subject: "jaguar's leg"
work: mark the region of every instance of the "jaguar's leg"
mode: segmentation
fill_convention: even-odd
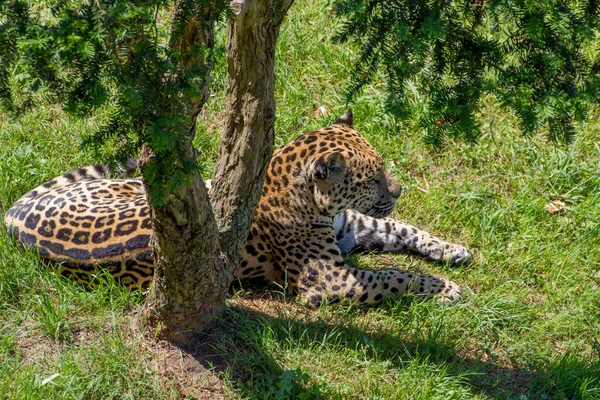
[[[423,274],[413,274],[397,270],[379,270],[375,271],[361,270],[347,266],[343,263],[323,259],[310,262],[302,271],[297,288],[301,298],[313,306],[317,306],[323,302],[334,303],[347,299],[358,305],[379,303],[384,299],[393,295],[401,295],[409,292],[424,298],[432,298],[442,303],[458,300],[462,293],[458,285],[445,279]]]
[[[388,218],[375,218],[365,215],[353,210],[349,210],[335,217],[334,224],[338,245],[343,253],[347,254],[353,251],[369,251],[374,250],[386,252],[393,251],[409,251],[416,252],[435,261],[449,262],[456,265],[467,264],[472,260],[472,255],[466,248],[460,245],[446,242],[424,231],[410,225]]]

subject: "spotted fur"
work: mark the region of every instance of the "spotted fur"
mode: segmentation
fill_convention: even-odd
[[[446,242],[414,227],[385,217],[391,213],[401,192],[401,186],[386,170],[378,152],[352,128],[352,115],[350,111],[329,127],[302,135],[276,151],[270,163],[261,196],[236,275],[240,279],[253,278],[284,285],[314,306],[323,302],[336,303],[346,299],[358,304],[375,304],[389,296],[410,292],[444,302],[457,299],[461,293],[460,287],[446,279],[394,270],[360,270],[346,264],[343,256],[354,251],[412,251],[437,261],[461,264],[470,262],[472,256],[464,247]],[[41,257],[61,263],[63,274],[83,283],[90,283],[102,268],[131,288],[146,288],[151,281],[153,273],[153,255],[149,243],[152,231],[145,191],[140,179],[106,179],[108,171],[103,165],[77,169],[41,185],[18,200],[5,216],[5,222],[20,244],[37,249]]]

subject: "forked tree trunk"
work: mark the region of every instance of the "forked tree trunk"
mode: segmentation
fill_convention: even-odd
[[[198,174],[191,175],[191,184],[178,192],[169,194],[165,205],[153,208],[152,217],[154,229],[155,276],[153,285],[142,315],[146,328],[159,337],[184,345],[199,331],[206,329],[223,309],[226,294],[240,256],[241,247],[247,236],[272,152],[274,133],[275,104],[274,99],[274,52],[280,25],[293,0],[248,1],[231,3],[235,16],[228,22],[228,66],[229,78],[226,127],[221,145],[220,160],[213,185],[212,206],[202,180]],[[213,66],[185,51],[197,47],[198,41],[212,44],[213,23],[201,23],[211,16],[210,8],[196,10],[198,15],[190,19],[182,37],[171,40],[171,45],[182,51],[181,63],[203,63],[209,73]],[[195,133],[195,119],[207,96],[190,101],[189,135],[186,139],[189,157],[193,157],[194,152],[191,146]],[[140,160],[142,166],[154,155],[145,147]],[[203,82],[202,93],[208,94],[208,74]],[[187,71],[191,64],[182,64]]]

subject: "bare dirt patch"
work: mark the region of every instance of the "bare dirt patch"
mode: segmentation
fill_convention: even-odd
[[[216,353],[207,341],[199,340],[186,347],[179,347],[163,340],[158,341],[146,334],[141,339],[139,318],[134,318],[129,330],[131,334],[136,336],[138,344],[143,352],[145,357],[155,372],[163,381],[164,387],[174,387],[181,396],[186,398],[219,400],[235,397],[227,389],[219,375],[219,371],[227,363],[225,359]]]

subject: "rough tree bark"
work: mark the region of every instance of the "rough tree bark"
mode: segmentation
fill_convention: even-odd
[[[142,314],[146,327],[159,337],[180,344],[185,344],[199,331],[205,330],[223,309],[225,297],[249,229],[272,152],[275,114],[274,89],[274,62],[275,46],[281,23],[293,0],[248,0],[232,2],[231,8],[235,16],[228,23],[227,53],[229,80],[226,109],[227,116],[218,165],[211,195],[212,207],[204,183],[198,174],[191,175],[191,184],[178,192],[169,194],[165,206],[153,207],[152,216],[154,231],[155,274],[153,285]],[[185,51],[196,48],[199,41],[208,46],[213,43],[213,15],[210,7],[197,10],[179,36],[171,40],[171,44],[182,52],[182,66],[187,70],[194,63],[204,63],[206,73],[200,98],[190,100],[189,134],[185,140],[190,159],[194,157],[192,142],[195,135],[195,119],[208,95],[209,74],[213,65]],[[142,166],[154,156],[146,147],[139,162]],[[179,9],[175,12],[189,12],[189,9]]]
[[[230,5],[236,17],[229,19],[227,33],[227,58],[229,79],[226,103],[226,122],[220,149],[220,157],[213,182],[211,197],[216,218],[219,224],[221,248],[227,261],[227,267],[232,273],[239,262],[242,246],[246,239],[266,174],[266,170],[271,157],[274,138],[275,104],[274,93],[274,66],[275,48],[281,24],[294,0],[235,0]]]

